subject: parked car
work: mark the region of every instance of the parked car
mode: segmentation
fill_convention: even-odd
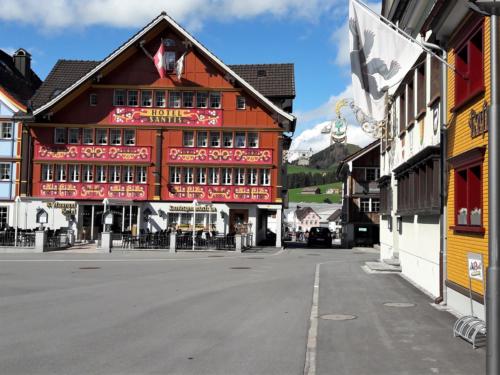
[[[309,232],[307,243],[308,247],[310,247],[313,245],[322,245],[326,247],[332,247],[332,235],[329,229],[325,227],[312,227]]]

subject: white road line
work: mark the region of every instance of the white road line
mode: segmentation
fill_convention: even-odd
[[[319,293],[319,282],[320,268],[321,264],[317,264],[316,267],[313,291],[313,296],[311,312],[310,319],[310,325],[308,334],[306,352],[306,356],[304,370],[304,375],[316,375],[316,359],[317,345],[318,323],[318,315],[319,311],[318,307]]]

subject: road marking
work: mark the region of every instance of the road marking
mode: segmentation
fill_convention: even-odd
[[[313,298],[310,319],[310,325],[308,335],[306,350],[306,356],[304,370],[304,375],[316,375],[316,357],[317,345],[318,323],[318,315],[319,311],[318,307],[319,293],[319,281],[320,269],[321,264],[316,265],[313,293]]]

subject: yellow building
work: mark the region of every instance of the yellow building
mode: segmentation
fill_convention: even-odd
[[[482,254],[485,269],[487,267],[488,251],[488,135],[487,115],[490,98],[490,20],[467,10],[463,17],[456,19],[458,25],[449,36],[447,49],[449,62],[458,72],[448,69],[447,132],[448,145],[447,150],[448,161],[447,206],[447,247],[445,268],[447,305],[463,314],[470,314],[468,259],[470,253]],[[484,318],[483,283],[472,279],[472,296],[474,301],[474,314]]]

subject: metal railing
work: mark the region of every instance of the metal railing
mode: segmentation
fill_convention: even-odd
[[[137,236],[134,236],[130,234],[123,234],[122,236],[121,245],[122,249],[168,249],[170,246],[170,233],[149,233],[147,234],[141,234]]]
[[[51,235],[48,235],[46,239],[46,248],[49,249],[59,249],[64,248],[69,246],[69,236],[66,234],[55,234]]]
[[[210,236],[205,238],[201,236],[196,236],[194,239],[195,240],[194,247],[195,250],[234,250],[236,246],[235,245],[235,235],[216,235],[214,236]],[[193,250],[193,235],[185,234],[176,236],[176,250]]]
[[[0,246],[11,247],[15,246],[24,247],[35,247],[35,233],[30,231],[19,231],[17,234],[17,242],[16,239],[16,234],[14,230],[4,231],[0,232]]]

